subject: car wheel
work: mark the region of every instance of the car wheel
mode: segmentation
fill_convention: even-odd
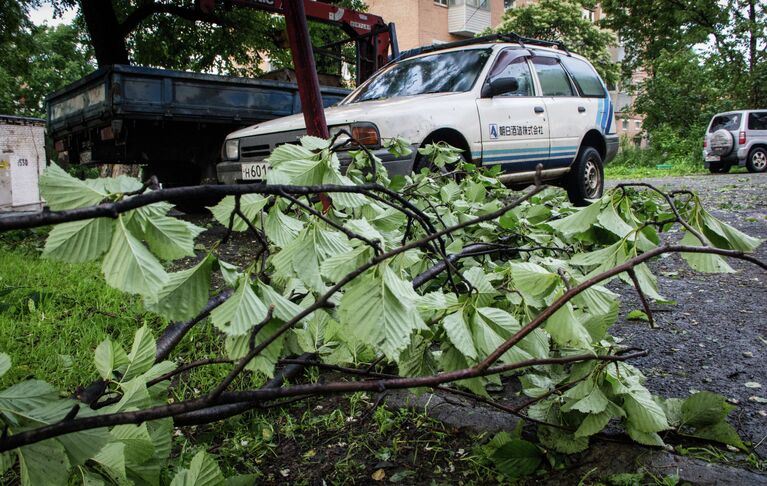
[[[767,150],[761,147],[753,148],[748,157],[746,165],[748,171],[754,173],[761,173],[767,171]]]
[[[709,169],[709,170],[712,174],[727,173],[729,172],[731,168],[731,164],[710,164]]]
[[[590,199],[596,199],[602,196],[604,188],[604,172],[602,159],[598,151],[591,147],[584,147],[580,154],[568,173],[565,177],[564,184],[571,202],[577,206],[584,206],[588,204]]]

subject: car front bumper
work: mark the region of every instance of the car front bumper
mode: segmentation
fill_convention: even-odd
[[[398,157],[390,153],[387,149],[383,148],[372,150],[370,151],[381,160],[389,175],[406,175],[412,172],[415,158],[417,154],[417,146],[411,146],[412,151],[410,155]],[[240,161],[233,161],[221,162],[216,167],[217,177],[218,183],[231,184],[243,182],[258,182],[251,180],[243,181],[242,174],[242,164],[247,163],[261,161],[259,160],[244,160]],[[337,152],[342,171],[345,173],[352,159],[348,151]]]

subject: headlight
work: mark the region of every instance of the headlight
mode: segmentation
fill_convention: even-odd
[[[378,148],[380,145],[380,136],[377,127],[371,123],[356,123],[352,125],[351,133],[354,139],[362,145],[371,148]]]
[[[224,146],[223,154],[225,160],[231,161],[235,161],[239,159],[239,139],[231,139],[225,141]]]

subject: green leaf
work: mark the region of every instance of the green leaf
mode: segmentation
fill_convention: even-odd
[[[144,236],[149,247],[154,254],[165,260],[175,260],[182,257],[194,255],[194,239],[197,232],[192,232],[188,223],[171,217],[163,216],[159,216],[147,219]]]
[[[135,425],[128,424],[114,426],[110,432],[112,440],[124,444],[124,451],[126,466],[133,464],[141,464],[153,456],[155,452],[155,448],[147,428],[147,424]]]
[[[411,342],[409,346],[403,350],[400,356],[398,364],[399,374],[402,376],[427,376],[436,374],[439,368],[438,364],[430,347],[431,342],[416,334],[411,336]]]
[[[216,327],[226,334],[232,336],[239,336],[247,333],[266,317],[268,309],[258,297],[254,291],[250,282],[250,277],[247,273],[241,279],[239,285],[234,294],[221,305],[211,312],[211,320]]]
[[[107,283],[111,286],[129,293],[139,294],[145,296],[153,296],[161,289],[167,279],[167,275],[159,261],[128,231],[121,214],[118,220],[113,237],[111,246],[103,261],[102,268]]]
[[[381,350],[390,359],[397,360],[401,352],[409,345],[412,331],[426,328],[416,308],[416,303],[419,297],[413,290],[411,284],[397,276],[388,266],[367,271],[351,283],[342,297],[338,314],[342,325],[347,328],[361,341]]]
[[[149,370],[154,365],[156,354],[156,343],[151,331],[147,325],[143,325],[135,334],[131,350],[128,356],[129,364],[121,380],[123,383],[127,382]]]
[[[541,464],[543,460],[543,456],[539,450],[533,443],[520,439],[513,439],[501,446],[492,454],[491,459],[499,471],[507,477],[512,479],[527,476],[533,474]]]
[[[478,267],[473,267],[463,273],[463,277],[475,288],[477,293],[476,302],[476,306],[486,306],[490,304],[498,294],[497,290],[493,286],[489,279],[482,269]]]
[[[577,437],[572,433],[562,429],[548,426],[538,426],[538,437],[543,445],[558,452],[566,454],[572,454],[584,451],[588,448],[589,442],[588,437]]]
[[[176,475],[171,483],[171,486],[220,486],[224,484],[224,478],[222,473],[216,462],[204,451],[200,451],[193,457],[188,470],[184,470],[185,475],[180,472]]]
[[[626,317],[629,320],[639,320],[647,322],[649,322],[649,318],[647,314],[643,311],[639,310],[633,310],[628,313]]]
[[[705,391],[693,394],[682,403],[681,410],[681,416],[683,424],[697,427],[701,426],[710,425],[723,421],[730,409],[730,407],[723,396],[715,393]]]
[[[68,479],[69,461],[62,445],[55,441],[48,440],[20,448],[18,452],[20,462],[21,482],[22,486],[59,485],[67,485]]]
[[[537,264],[527,262],[521,263],[513,263],[510,265],[514,285],[516,289],[523,293],[537,298],[548,295],[555,290],[560,281],[560,277],[556,274],[552,273]]]
[[[661,437],[655,432],[646,432],[639,430],[630,423],[627,426],[626,430],[629,436],[635,441],[643,445],[650,446],[662,447],[665,445]]]
[[[258,194],[248,194],[240,196],[240,209],[247,219],[254,223],[256,227],[259,227],[260,216],[261,210],[268,204],[269,199]],[[219,202],[216,206],[209,208],[215,219],[222,225],[228,228],[229,226],[230,218],[235,207],[235,196],[227,196]],[[232,230],[239,232],[246,231],[248,228],[247,223],[239,216],[235,215]]]
[[[6,414],[19,414],[42,407],[50,402],[58,399],[58,392],[50,385],[44,381],[36,380],[29,380],[14,385],[1,391],[0,392],[0,410]]]
[[[242,275],[238,266],[225,262],[219,259],[218,262],[219,269],[224,280],[226,284],[230,287],[236,287],[238,282]]]
[[[641,385],[635,384],[629,388],[629,394],[625,395],[623,407],[627,414],[628,420],[628,424],[639,432],[652,433],[668,429],[669,427],[664,411],[653,399],[649,391]]]
[[[609,401],[599,387],[594,385],[592,381],[592,388],[590,393],[584,397],[562,408],[563,411],[568,411],[571,409],[577,410],[586,414],[598,414],[603,412],[608,408]]]
[[[11,369],[12,363],[10,356],[6,353],[2,352],[0,355],[0,378]]]
[[[275,243],[278,247],[283,248],[291,242],[301,231],[305,227],[303,222],[287,215],[282,212],[278,204],[275,204],[269,211],[266,219],[264,223],[264,229],[270,240]]]
[[[606,208],[599,213],[598,220],[599,224],[605,229],[619,237],[623,238],[630,234],[635,229],[625,222],[618,214],[612,204],[607,204]]]
[[[570,236],[588,231],[595,225],[601,210],[602,202],[603,201],[599,200],[562,219],[547,223],[552,228],[566,236]]]
[[[41,195],[45,200],[47,205],[54,210],[62,210],[95,205],[99,203],[107,196],[106,192],[97,190],[80,180],[71,176],[59,166],[53,163],[46,168],[39,180],[39,186]]]
[[[698,271],[708,273],[734,273],[734,271],[721,256],[713,254],[684,252],[680,255],[686,260],[690,267]],[[679,244],[694,246],[701,246],[701,241],[691,233],[686,232]]]
[[[560,346],[569,347],[580,349],[591,349],[591,336],[576,317],[573,311],[572,305],[568,302],[551,316],[545,323],[544,328]]]
[[[125,451],[125,445],[120,442],[113,442],[108,444],[92,458],[101,468],[105,469],[109,476],[116,480],[120,479],[125,480],[126,476]]]
[[[145,305],[148,310],[155,312],[170,320],[179,321],[190,319],[199,313],[208,301],[212,268],[215,258],[209,255],[194,267],[178,272],[168,274],[168,280],[156,296],[145,299]]]
[[[112,233],[114,226],[114,222],[106,217],[87,220],[70,222],[55,225],[47,237],[42,256],[50,259],[72,263],[79,263],[96,259],[109,249],[112,238]]]
[[[246,369],[260,372],[271,379],[274,375],[275,365],[280,357],[285,337],[285,333],[272,342],[247,365]],[[225,343],[227,354],[231,359],[237,360],[247,355],[249,351],[250,334],[235,336],[227,336]],[[253,344],[257,346],[273,335],[282,325],[281,321],[272,320],[257,334]]]
[[[475,360],[478,359],[478,353],[475,347],[471,330],[464,318],[463,309],[448,315],[442,320],[442,325],[446,332],[448,338],[455,348],[468,358]]]
[[[684,435],[691,436],[718,442],[736,447],[742,450],[747,450],[746,446],[735,429],[728,422],[722,421],[713,424],[697,427],[692,431],[685,431]]]
[[[105,380],[111,380],[113,375],[112,371],[116,368],[114,361],[114,352],[111,340],[107,338],[98,345],[95,351],[94,362],[99,375]]]
[[[609,422],[613,416],[610,412],[604,411],[599,413],[587,415],[574,434],[576,438],[588,437],[602,431]]]

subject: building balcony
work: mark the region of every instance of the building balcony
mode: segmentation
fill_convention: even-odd
[[[491,27],[491,14],[489,8],[489,0],[450,0],[448,6],[448,29],[451,34],[461,36],[472,37],[486,29]]]

